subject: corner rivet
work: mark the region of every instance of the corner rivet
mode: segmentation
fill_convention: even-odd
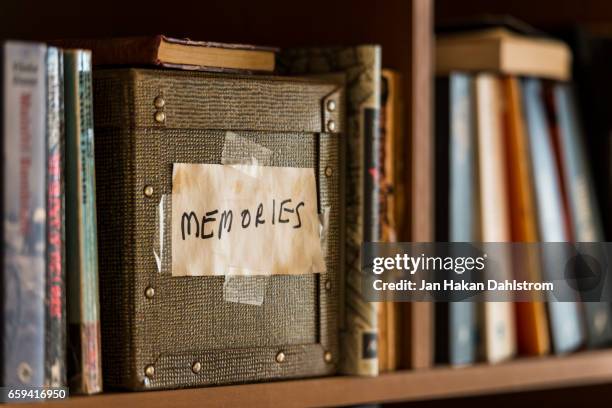
[[[331,352],[330,351],[326,351],[324,354],[324,361],[327,363],[331,363],[333,358],[333,356]]]
[[[279,351],[275,359],[277,363],[282,363],[284,362],[286,357],[284,353],[285,352]]]
[[[333,171],[332,167],[328,166],[326,166],[325,169],[325,176],[327,177],[331,177],[333,175]]]
[[[191,367],[193,373],[195,374],[199,374],[201,371],[202,366],[200,362],[198,361],[197,361],[193,363]]]
[[[155,372],[155,368],[153,365],[149,365],[145,367],[145,376],[149,378],[151,378],[154,376]]]
[[[165,106],[165,101],[163,97],[161,96],[157,96],[154,100],[154,106],[159,109]]]
[[[161,111],[157,111],[154,116],[155,121],[159,123],[161,123],[165,122],[166,117],[165,113]]]
[[[337,105],[335,100],[329,100],[327,103],[327,110],[330,112],[332,112],[336,110]]]
[[[327,127],[329,131],[334,132],[336,129],[336,122],[333,120],[329,120],[327,123]]]

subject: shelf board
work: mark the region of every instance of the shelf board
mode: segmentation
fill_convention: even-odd
[[[583,352],[561,357],[526,358],[494,365],[479,364],[474,366],[458,368],[443,367],[424,370],[394,372],[370,378],[344,376],[299,380],[178,390],[103,394],[94,396],[69,398],[65,401],[52,403],[52,407],[72,408],[135,407],[157,408],[172,406],[176,408],[245,406],[256,407],[279,406],[296,407],[328,406],[430,399],[556,388],[570,386],[591,385],[612,382],[612,350]],[[19,408],[28,406],[20,403]]]

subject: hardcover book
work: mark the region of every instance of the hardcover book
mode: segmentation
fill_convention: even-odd
[[[438,154],[438,162],[443,164],[436,166],[437,180],[444,179],[437,195],[436,205],[438,216],[436,220],[439,241],[464,242],[480,241],[477,167],[475,115],[474,106],[474,83],[471,76],[460,73],[452,73],[446,78],[439,78],[436,83],[437,102],[436,113],[437,134],[436,145],[441,150]],[[436,360],[440,363],[449,363],[453,365],[466,365],[475,362],[477,349],[476,329],[477,304],[469,302],[457,302],[445,303],[437,302],[436,307]]]
[[[65,50],[64,55],[66,138],[66,245],[68,298],[69,344],[68,372],[71,392],[90,394],[102,391],[99,296],[98,291],[98,243],[97,230],[93,117],[91,52],[82,50]]]
[[[516,242],[538,242],[539,238],[533,180],[533,170],[531,164],[528,141],[523,113],[520,84],[517,77],[503,77],[502,82],[505,105],[504,113],[506,136],[507,168],[510,200],[509,204],[511,241]],[[517,334],[517,344],[519,353],[523,355],[541,355],[548,354],[550,347],[550,339],[545,304],[541,302],[515,302]],[[528,251],[528,258],[524,264],[527,268],[525,272],[529,281],[541,281],[540,260],[534,252]]]
[[[379,182],[379,205],[381,228],[381,242],[397,242],[400,225],[398,220],[403,217],[403,213],[398,206],[404,206],[405,200],[404,181],[401,177],[404,172],[402,154],[404,147],[402,140],[403,135],[401,125],[400,74],[394,71],[383,69],[381,83],[380,140],[380,151],[377,175]],[[383,372],[396,370],[400,362],[399,348],[401,344],[401,311],[400,304],[395,302],[382,302],[378,317],[379,329],[379,370]]]
[[[123,66],[146,65],[190,70],[221,71],[274,72],[276,48],[247,45],[198,41],[174,38],[162,35],[149,36],[97,39],[76,39],[58,41],[54,42],[63,47],[88,49],[93,52],[93,66]]]
[[[512,32],[504,28],[493,28],[485,30],[466,31],[459,33],[440,35],[436,42],[436,72],[440,74],[456,70],[465,71],[491,71],[504,74],[532,76],[561,80],[567,80],[571,75],[571,68],[572,56],[569,47],[563,42],[548,38],[532,37]]]
[[[555,161],[552,139],[549,126],[547,122],[542,85],[540,80],[533,78],[528,78],[523,80],[521,85],[523,104],[528,131],[530,159],[533,169],[533,177],[535,189],[535,199],[538,216],[538,224],[541,242],[564,242],[568,241],[559,176]],[[560,302],[552,301],[548,303],[549,324],[554,353],[565,353],[573,351],[580,347],[584,342],[583,322],[578,303],[574,302]],[[542,255],[542,273],[545,280],[549,275],[548,267],[553,261],[548,258],[554,255],[544,248]]]
[[[484,244],[510,241],[510,215],[508,209],[506,163],[502,117],[502,92],[500,79],[492,74],[478,74],[475,79],[475,95],[477,118],[476,122],[479,165],[478,170],[479,193],[481,218],[481,237]],[[487,361],[496,362],[513,357],[516,351],[515,320],[513,304],[506,302],[484,302],[483,307],[483,320],[481,340],[481,352]],[[502,272],[508,279],[511,273],[509,259],[499,259]]]
[[[66,305],[65,276],[64,191],[64,144],[63,55],[61,50],[49,46],[47,53],[47,181],[47,226],[46,300],[46,344],[45,385],[49,387],[63,387],[67,386],[66,367]]]
[[[558,127],[556,143],[558,154],[558,161],[561,181],[564,187],[567,214],[571,239],[577,242],[605,242],[602,223],[592,179],[587,163],[582,132],[572,88],[567,84],[555,84],[547,89]],[[587,332],[586,345],[591,348],[601,347],[612,343],[612,311],[611,304],[607,302],[598,302],[593,298],[583,297],[583,303]],[[610,277],[605,276],[606,281],[602,288],[609,293],[612,289],[612,282]]]
[[[360,256],[362,242],[375,242],[381,240],[381,223],[379,217],[379,182],[376,177],[380,147],[379,123],[381,82],[381,48],[372,44],[354,47],[286,49],[279,56],[278,68],[281,72],[291,74],[319,74],[342,73],[346,75],[347,91],[346,229],[346,261],[344,297],[344,310],[340,325],[340,334],[343,354],[340,369],[342,373],[357,375],[378,375],[378,352],[377,305],[364,299],[362,292],[363,273],[361,269]]]
[[[45,384],[45,315],[46,215],[46,189],[47,173],[45,164],[46,150],[46,46],[42,44],[8,41],[2,45],[2,120],[3,124],[2,159],[3,264],[2,279],[2,387],[18,388],[26,386],[42,388]]]

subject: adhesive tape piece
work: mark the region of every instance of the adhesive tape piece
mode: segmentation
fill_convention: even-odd
[[[259,177],[258,166],[267,166],[271,165],[273,151],[233,132],[226,132],[221,160],[221,164],[227,165],[237,169],[252,177]]]
[[[158,272],[161,273],[163,266],[164,249],[165,229],[165,225],[166,221],[165,217],[166,211],[166,206],[168,201],[167,195],[162,195],[159,203],[158,208],[156,220],[156,231],[155,238],[157,242],[154,243],[153,252],[155,259]]]
[[[264,301],[266,288],[269,276],[253,276],[231,275],[226,275],[225,278],[223,288],[223,299],[228,302],[238,303],[258,306],[262,305]]]

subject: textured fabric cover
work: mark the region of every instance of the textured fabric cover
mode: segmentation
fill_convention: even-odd
[[[342,177],[339,167],[342,150],[343,92],[337,85],[313,80],[138,69],[97,70],[94,75],[95,132],[100,264],[101,312],[104,376],[105,385],[136,389],[157,389],[324,375],[335,372],[338,356],[337,323],[341,259],[342,219]],[[327,273],[296,276],[274,276],[267,278],[265,297],[262,307],[223,300],[223,277],[172,277],[170,218],[173,163],[220,163],[227,130],[273,151],[270,165],[316,169],[320,211],[330,211],[328,230],[323,249],[326,255]],[[161,267],[159,271],[153,251],[160,249],[159,220],[160,208],[165,215]],[[323,108],[330,97],[337,101],[339,109],[330,112]],[[324,132],[329,119],[337,123],[335,133]],[[149,300],[145,295],[147,287],[155,288],[155,295]],[[153,186],[153,196],[147,197],[144,193],[145,186]],[[165,122],[157,122],[154,115],[164,111]],[[166,104],[156,108],[154,99],[161,96]],[[196,361],[202,365],[197,375],[191,370]],[[154,374],[147,376],[144,369],[154,366]],[[285,361],[277,362],[276,355],[282,351]],[[332,361],[325,362],[325,352],[331,353]]]

